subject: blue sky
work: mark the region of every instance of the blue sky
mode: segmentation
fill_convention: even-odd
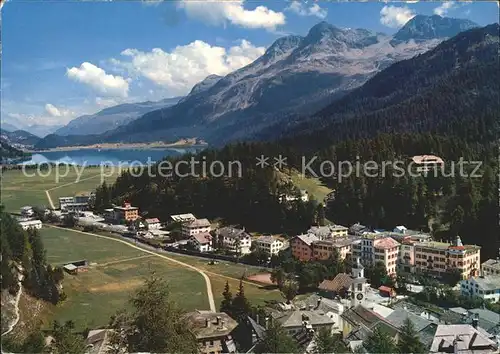
[[[33,2],[10,0],[2,9],[2,120],[23,127],[33,124],[64,124],[79,115],[93,113],[108,106],[123,102],[154,100],[186,94],[194,84],[210,74],[224,75],[255,60],[276,39],[287,34],[305,35],[310,27],[322,20],[340,27],[363,28],[392,34],[415,14],[438,14],[451,17],[466,18],[483,25],[499,21],[498,5],[493,2],[380,2],[326,2],[254,1],[216,2],[190,1],[146,2],[118,1],[99,2],[95,1],[41,1]]]

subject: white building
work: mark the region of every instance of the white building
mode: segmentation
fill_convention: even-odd
[[[146,225],[147,223],[148,229],[159,229],[161,228],[161,224],[158,218],[150,218],[145,220]]]
[[[28,221],[23,221],[19,222],[19,224],[22,228],[23,230],[34,229],[41,229],[42,227],[42,222],[39,220],[30,220]]]
[[[436,170],[443,167],[444,163],[443,159],[437,156],[433,155],[419,155],[417,156],[413,156],[411,164],[416,166],[416,171],[418,172],[425,173]]]
[[[462,280],[460,283],[461,294],[465,296],[474,297],[478,297],[482,298],[487,301],[496,302],[500,302],[500,275],[486,275],[488,276],[472,277],[468,278],[470,279]]]
[[[497,343],[491,339],[489,334],[485,332],[482,328],[468,324],[456,324],[452,325],[438,325],[434,337],[429,353],[499,353]]]
[[[284,195],[280,196],[280,201],[283,202],[285,201],[288,202],[300,200],[305,203],[309,201],[309,195],[307,191],[305,190],[300,190],[299,195]]]
[[[67,204],[74,203],[74,197],[59,197],[59,207],[61,210],[64,209],[65,205]]]
[[[481,270],[483,275],[500,275],[500,258],[496,258],[498,259],[490,259],[481,264]]]
[[[200,252],[208,252],[213,250],[212,245],[212,236],[208,233],[197,233],[199,234],[192,235],[189,240],[189,244],[190,243]]]
[[[172,222],[181,223],[186,222],[190,222],[194,220],[196,220],[196,218],[193,214],[189,213],[188,214],[184,214],[172,215],[170,217],[172,221]]]
[[[28,218],[33,216],[34,214],[33,207],[31,206],[25,206],[20,209],[20,211],[22,216],[24,217],[28,217]]]
[[[407,230],[408,231],[406,227],[401,225],[402,226],[396,226],[393,231],[395,233],[406,234]]]
[[[181,227],[181,230],[182,234],[185,238],[189,238],[194,235],[202,233],[209,233],[211,230],[211,225],[207,218],[203,218],[205,219],[197,219],[190,221],[184,222]]]
[[[384,264],[389,275],[395,275],[399,255],[400,243],[389,237],[380,236],[371,234],[362,237],[360,240],[356,240],[352,245],[352,253],[353,257],[359,257],[362,265],[370,267],[381,261]]]
[[[284,245],[283,241],[279,239],[272,236],[261,236],[253,241],[255,244],[257,249],[258,249],[264,252],[270,256],[278,254],[281,249],[283,249]]]
[[[310,228],[307,232],[308,234],[312,234],[316,236],[320,240],[325,240],[335,238],[340,238],[347,237],[349,229],[347,227],[340,225],[328,225],[326,226],[314,226]]]
[[[229,227],[224,227],[217,230],[216,233],[218,239],[218,243],[222,243],[223,246],[231,251],[238,253],[243,255],[251,252],[250,248],[252,243],[251,236],[247,233],[246,233],[244,228],[240,229],[231,226]]]

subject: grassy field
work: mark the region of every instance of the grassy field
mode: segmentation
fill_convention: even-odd
[[[297,173],[292,173],[291,177],[292,181],[298,188],[308,190],[309,195],[313,196],[317,201],[322,202],[327,195],[333,191],[324,185],[319,179],[315,178],[305,178]]]
[[[65,230],[50,228],[43,228],[41,232],[47,251],[47,257],[50,263],[57,264],[86,258],[91,264],[88,271],[74,276],[66,274],[63,283],[64,290],[67,295],[68,299],[50,310],[46,318],[46,324],[53,320],[65,321],[72,319],[75,323],[78,330],[86,327],[95,328],[106,325],[110,317],[119,309],[130,305],[127,301],[131,293],[143,283],[144,277],[154,271],[156,275],[168,280],[173,299],[179,303],[185,310],[204,309],[209,308],[204,279],[200,274],[176,264],[129,247],[120,243],[74,232],[70,230]]]
[[[283,298],[278,290],[270,290],[257,285],[246,283],[244,285],[245,295],[250,301],[252,305],[264,305],[266,301],[277,300],[283,301]],[[211,281],[214,295],[215,301],[216,306],[219,306],[223,298],[222,293],[224,289],[227,280],[229,282],[231,293],[232,291],[233,296],[237,293],[239,286],[239,279],[230,279],[214,275],[208,274]]]
[[[72,166],[67,172],[65,167],[60,166],[58,170],[54,167],[51,171],[44,171],[40,174],[33,170],[26,170],[26,174],[19,170],[8,170],[2,171],[1,181],[2,183],[1,189],[2,189],[1,201],[8,212],[18,212],[21,207],[26,205],[39,206],[49,206],[45,190],[50,190],[51,197],[57,208],[59,196],[72,196],[78,193],[87,193],[92,191],[105,180],[108,184],[115,181],[119,174],[118,169],[112,170],[104,168],[90,167],[78,172]],[[101,175],[105,176],[101,180]]]
[[[263,272],[262,268],[247,265],[221,261],[219,259],[217,264],[210,265],[208,259],[194,257],[171,253],[167,256],[172,258],[197,267],[198,268],[209,273],[214,273],[234,278],[239,279],[243,276],[245,277]]]

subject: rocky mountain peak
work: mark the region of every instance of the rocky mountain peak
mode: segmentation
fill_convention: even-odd
[[[479,25],[467,19],[462,19],[443,17],[436,15],[429,16],[423,15],[417,15],[407,22],[394,36],[394,42],[407,41],[411,40],[420,41],[435,39],[443,39],[452,37],[459,33],[475,27],[479,27]]]

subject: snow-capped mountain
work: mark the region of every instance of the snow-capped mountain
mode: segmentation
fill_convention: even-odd
[[[193,87],[188,96],[191,95],[195,95],[207,90],[216,84],[222,77],[222,76],[217,75],[213,74],[215,75],[210,75],[200,82]]]
[[[150,101],[138,103],[129,103],[113,106],[102,110],[92,115],[86,115],[78,117],[69,122],[66,126],[62,127],[54,133],[61,136],[72,135],[81,135],[100,134],[113,129],[130,122],[146,113],[159,109],[171,106],[177,103],[181,97],[174,97],[155,102]]]
[[[467,20],[448,20],[434,16],[418,16],[393,36],[377,33],[364,29],[344,29],[322,22],[312,27],[306,36],[288,36],[276,40],[263,55],[252,63],[222,78],[211,76],[193,88],[191,93],[174,106],[150,112],[128,124],[98,137],[99,141],[130,142],[136,141],[175,140],[184,137],[195,137],[202,138],[213,144],[220,144],[237,139],[248,139],[269,126],[279,126],[279,122],[299,117],[306,117],[331,103],[353,89],[362,85],[377,73],[398,61],[409,58],[433,48],[444,39],[457,34],[464,28],[476,25]],[[450,25],[446,28],[442,21],[448,21]],[[430,31],[431,27],[439,30]]]
[[[394,37],[393,43],[398,43],[402,41],[414,40],[415,41],[424,41],[435,38],[447,38],[452,37],[458,33],[478,26],[477,24],[469,20],[444,17],[436,15],[431,16],[417,15],[407,22],[404,27],[397,32]]]

